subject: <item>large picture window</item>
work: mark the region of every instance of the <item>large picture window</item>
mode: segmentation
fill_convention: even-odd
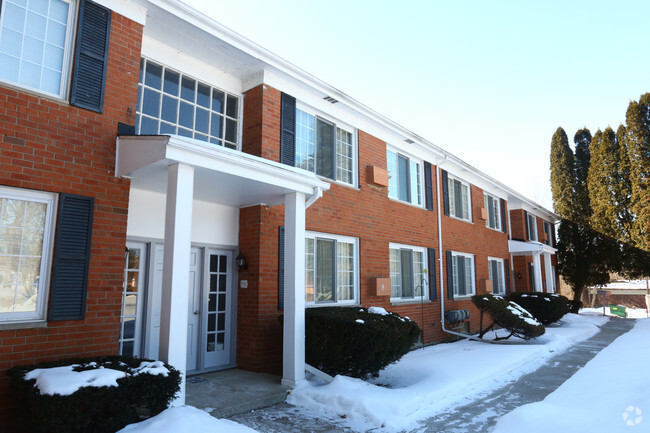
[[[40,320],[45,318],[46,295],[53,229],[53,216],[56,196],[47,193],[0,187],[0,322]]]
[[[234,95],[147,59],[142,59],[141,64],[137,110],[136,131],[140,134],[175,134],[208,142],[234,149],[238,148],[240,98]]]
[[[476,293],[475,288],[474,256],[470,254],[451,252],[452,266],[452,271],[453,291],[454,297],[464,297],[473,295]]]
[[[321,234],[307,234],[305,242],[305,289],[306,303],[310,304],[333,303],[357,303],[358,284],[357,272],[357,241],[353,238]]]
[[[301,109],[296,109],[296,133],[295,166],[343,183],[354,184],[354,134],[334,123]]]
[[[391,299],[408,299],[419,298],[427,295],[427,286],[428,278],[425,273],[426,267],[425,263],[426,253],[425,248],[394,244],[390,244],[390,261]]]
[[[422,174],[421,163],[391,150],[387,150],[387,167],[389,175],[389,184],[388,191],[389,197],[417,205],[422,205]]]
[[[484,194],[484,205],[488,212],[488,218],[486,222],[487,227],[497,230],[501,230],[499,199],[488,194]]]
[[[12,83],[58,97],[63,98],[66,92],[72,42],[72,23],[75,12],[74,2],[61,0],[41,0],[37,1],[15,0],[0,1],[0,80]]]
[[[466,220],[471,221],[471,212],[470,189],[468,184],[452,177],[448,175],[449,206],[451,216]]]

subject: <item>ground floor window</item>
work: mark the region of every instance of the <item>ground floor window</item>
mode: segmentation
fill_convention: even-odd
[[[120,341],[120,354],[127,356],[141,356],[141,334],[142,310],[144,298],[144,280],[146,259],[146,245],[142,243],[128,243],[127,245],[122,302],[121,326]]]
[[[475,281],[474,277],[475,273],[474,262],[474,256],[470,254],[451,252],[452,268],[453,293],[455,297],[461,297],[474,295],[476,293],[475,286]]]
[[[310,304],[331,303],[356,303],[358,298],[358,273],[357,269],[358,243],[355,238],[325,234],[307,233],[305,243],[305,289],[306,303]]]
[[[505,295],[504,263],[503,259],[493,258],[488,258],[489,268],[489,277],[492,282],[492,293],[495,294]]]
[[[425,273],[425,267],[426,248],[391,243],[389,247],[390,249],[390,262],[391,296],[392,299],[410,299],[427,295],[427,279]]]
[[[0,187],[0,323],[5,322],[37,320],[44,320],[47,296],[49,264],[51,259],[54,211],[56,194],[21,189]]]

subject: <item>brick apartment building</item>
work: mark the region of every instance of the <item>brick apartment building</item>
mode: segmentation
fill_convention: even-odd
[[[453,326],[456,331],[476,332],[479,318],[469,298],[475,293],[556,290],[554,214],[449,153],[176,0],[43,0],[31,2],[4,0],[0,6],[0,372],[12,366],[81,355],[121,354],[164,359],[189,374],[234,367],[282,374],[285,385],[304,379],[304,309],[328,305],[381,306],[418,321],[425,345],[450,338],[443,328],[445,311],[469,309],[469,320]],[[0,374],[0,408],[10,408],[7,378]]]

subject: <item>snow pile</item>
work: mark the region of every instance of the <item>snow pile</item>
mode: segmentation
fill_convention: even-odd
[[[75,368],[82,367],[80,364],[42,369],[35,369],[25,374],[25,380],[36,379],[36,386],[42,394],[51,395],[57,394],[63,396],[72,394],[82,387],[118,386],[117,380],[132,375],[147,374],[167,376],[169,372],[162,361],[143,361],[140,366],[127,372],[102,367],[81,371],[74,371]],[[93,362],[83,365],[83,367],[96,367],[98,363]]]
[[[507,306],[507,308],[511,313],[525,321],[528,325],[537,326],[541,325],[529,312],[515,302],[510,301]]]
[[[498,422],[493,433],[525,432],[530,433],[546,433],[550,431],[611,432],[626,431],[631,427],[637,427],[638,431],[650,431],[650,377],[647,373],[647,367],[650,363],[650,345],[638,343],[650,341],[650,320],[638,320],[634,328],[629,332],[621,336],[599,353],[580,370],[542,401],[522,406],[502,417]]]
[[[201,432],[238,433],[256,433],[256,431],[240,424],[224,419],[216,419],[205,412],[190,406],[184,406],[182,407],[175,407],[167,409],[156,416],[141,422],[127,426],[116,433],[194,433]]]
[[[603,317],[568,314],[562,320],[562,326],[548,326],[545,336],[526,342],[518,338],[507,344],[490,344],[467,340],[449,344],[442,344],[412,351],[403,357],[400,361],[385,368],[372,383],[339,375],[329,385],[317,386],[308,382],[300,384],[288,397],[287,402],[319,415],[325,415],[344,422],[353,430],[384,429],[392,431],[406,430],[418,427],[418,421],[432,416],[452,406],[471,401],[479,394],[491,391],[523,374],[533,371],[555,352],[565,349],[574,342],[590,337],[598,331],[598,326],[610,319]]]
[[[380,307],[374,307],[374,306],[368,308],[368,313],[372,314],[376,314],[384,316],[389,314],[384,308]]]
[[[80,365],[71,365],[69,366],[58,367],[43,369],[35,369],[25,374],[25,380],[36,379],[36,386],[42,394],[51,395],[57,394],[62,395],[68,395],[72,394],[82,387],[87,387],[118,386],[117,380],[126,377],[126,372],[110,369],[101,368],[77,372],[72,369]]]

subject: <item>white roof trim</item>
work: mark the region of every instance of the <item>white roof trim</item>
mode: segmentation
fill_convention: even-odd
[[[530,241],[526,242],[514,240],[509,240],[509,252],[515,255],[527,255],[548,253],[549,254],[556,254],[557,249],[545,244],[538,242],[534,241]]]

